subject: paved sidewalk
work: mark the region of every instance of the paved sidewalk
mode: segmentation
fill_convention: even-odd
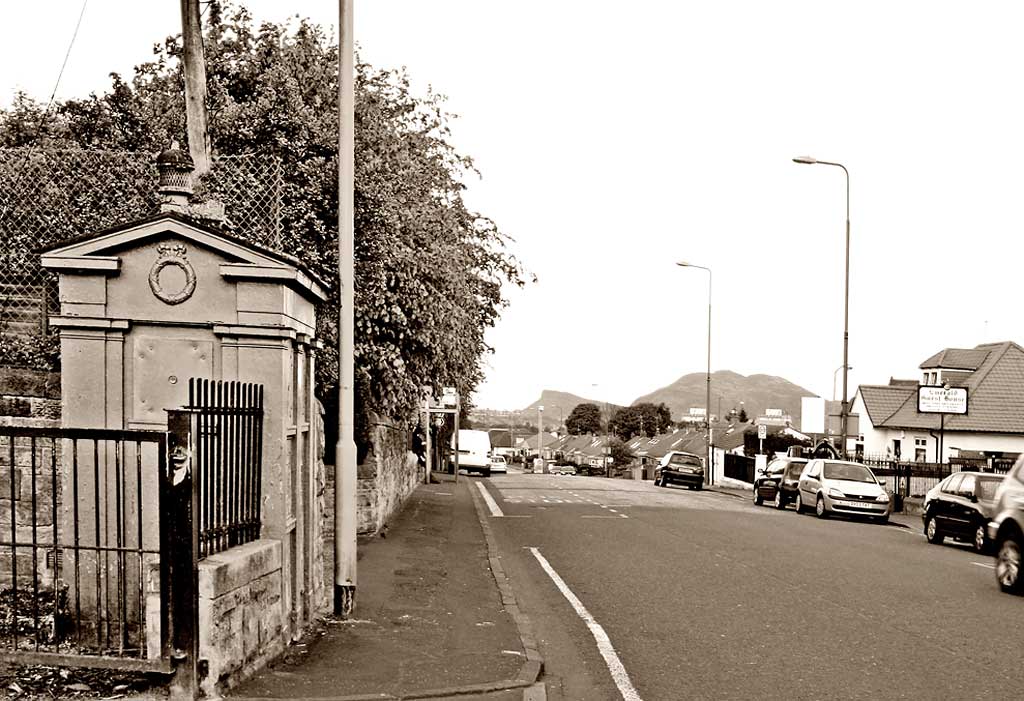
[[[356,612],[350,620],[328,620],[323,635],[307,644],[292,645],[283,658],[231,692],[229,699],[329,699],[337,701],[380,699],[449,698],[512,701],[545,699],[543,686],[536,683],[542,666],[526,620],[519,611],[490,540],[489,525],[477,509],[472,480],[460,476],[459,481],[420,486],[389,525],[386,535],[360,539]]]

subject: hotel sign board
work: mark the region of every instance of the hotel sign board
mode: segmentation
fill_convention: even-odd
[[[918,387],[918,413],[968,414],[968,394],[966,388],[958,387],[947,388],[942,386],[931,386],[923,385]]]

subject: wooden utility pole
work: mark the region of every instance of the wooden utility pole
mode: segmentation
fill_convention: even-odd
[[[180,0],[182,23],[184,74],[187,129],[189,152],[194,164],[194,175],[198,178],[210,171],[210,148],[207,115],[206,99],[207,95],[205,61],[199,4],[199,0]]]
[[[339,124],[338,174],[339,274],[341,298],[339,325],[339,435],[336,450],[335,485],[335,511],[334,612],[336,616],[349,617],[355,608],[357,556],[357,471],[354,435],[354,218],[354,67],[353,0],[339,0],[339,77],[338,86]]]

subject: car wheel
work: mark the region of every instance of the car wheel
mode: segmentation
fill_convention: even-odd
[[[758,506],[763,505],[763,499],[759,493],[756,485],[753,492],[753,503]]]
[[[995,571],[1001,590],[1008,593],[1019,594],[1024,593],[1024,581],[1021,577],[1021,545],[1020,536],[1010,533],[1004,536],[1000,542],[996,562]]]
[[[984,553],[988,550],[989,544],[987,541],[986,528],[985,524],[979,524],[975,529],[972,543],[974,550],[978,553]]]
[[[940,544],[944,541],[944,536],[938,529],[938,527],[934,517],[929,517],[925,524],[925,534],[929,543],[936,544]]]
[[[785,509],[786,503],[781,492],[781,490],[777,490],[773,504],[775,508],[780,510]]]
[[[885,514],[885,515],[877,517],[875,518],[876,523],[881,524],[883,525],[888,523],[889,521],[889,514]]]
[[[694,488],[698,491],[701,491],[703,488],[703,483],[699,482],[697,483],[696,483]]]
[[[797,514],[803,513],[803,505],[801,493],[798,490],[795,500],[795,509]]]
[[[828,514],[823,496],[818,495],[816,501],[815,508],[815,512],[817,517],[822,519],[827,518]]]

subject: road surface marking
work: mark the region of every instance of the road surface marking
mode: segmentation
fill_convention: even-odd
[[[476,485],[481,493],[491,513],[492,517],[503,517],[504,515],[500,508],[484,486],[482,482],[476,482]]]
[[[641,701],[641,698],[634,687],[624,666],[614,649],[607,634],[536,547],[529,549],[556,586],[573,608],[577,614],[586,624],[596,642],[599,650],[624,701]]]
[[[991,569],[995,569],[995,565],[987,563],[976,562],[972,562],[973,565],[985,568]]]

